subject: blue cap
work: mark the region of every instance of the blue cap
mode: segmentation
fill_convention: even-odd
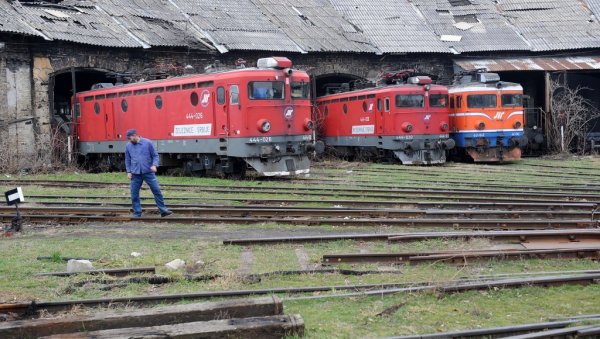
[[[137,133],[136,129],[129,129],[126,134],[127,139],[128,138],[132,136],[132,135],[136,135]]]

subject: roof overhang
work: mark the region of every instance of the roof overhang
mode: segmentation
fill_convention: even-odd
[[[489,72],[518,71],[565,71],[600,70],[600,56],[579,56],[575,57],[529,57],[507,58],[473,59],[454,59],[455,69],[459,71],[464,70],[472,70],[484,68]]]

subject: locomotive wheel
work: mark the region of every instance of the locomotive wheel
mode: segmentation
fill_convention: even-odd
[[[229,179],[236,180],[240,180],[244,178],[246,174],[246,164],[243,160],[235,158],[230,158],[229,161],[229,165],[230,167],[226,173],[225,171],[225,177]]]

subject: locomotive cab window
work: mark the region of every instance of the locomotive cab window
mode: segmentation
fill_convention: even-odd
[[[481,94],[479,95],[471,95],[467,96],[467,108],[495,108],[497,105],[497,98],[496,94]]]
[[[217,90],[217,104],[222,105],[225,103],[225,91],[224,87],[218,87]]]
[[[248,85],[248,93],[249,99],[254,100],[263,100],[284,99],[284,82],[280,81],[258,81],[254,82],[250,82]]]
[[[390,101],[389,97],[386,97],[384,101],[384,104],[385,112],[389,112],[390,110]]]
[[[76,103],[75,106],[75,115],[76,117],[80,117],[81,115],[81,105],[80,103]]]
[[[430,94],[429,97],[429,106],[432,107],[448,107],[448,95],[446,94]]]
[[[515,107],[522,106],[522,95],[520,94],[503,94],[501,97],[502,106],[505,107]]]
[[[197,106],[199,101],[199,97],[197,93],[196,92],[192,92],[190,95],[190,101],[192,105],[193,106]]]
[[[396,95],[395,100],[395,104],[397,108],[409,108],[424,107],[424,96],[422,95]]]
[[[291,97],[294,99],[309,99],[309,83],[303,81],[301,82],[291,82]]]
[[[230,88],[230,104],[238,105],[239,103],[239,89],[238,85],[231,85]]]

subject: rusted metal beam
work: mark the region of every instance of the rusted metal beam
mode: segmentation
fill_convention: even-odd
[[[454,264],[466,264],[470,262],[495,259],[498,260],[516,260],[530,258],[544,259],[551,258],[555,258],[559,259],[566,258],[592,259],[596,260],[600,259],[600,247],[594,247],[592,248],[561,249],[531,250],[490,250],[468,251],[448,251],[426,252],[384,253],[339,254],[329,254],[323,255],[323,263],[328,264],[353,263],[382,263],[405,264],[416,264],[436,262],[440,262]]]
[[[137,267],[133,268],[128,268],[106,269],[101,269],[85,271],[77,272],[52,272],[36,274],[39,276],[58,276],[62,277],[81,274],[89,274],[94,275],[103,274],[120,277],[125,276],[132,274],[139,274],[148,273],[155,274],[155,267]]]

